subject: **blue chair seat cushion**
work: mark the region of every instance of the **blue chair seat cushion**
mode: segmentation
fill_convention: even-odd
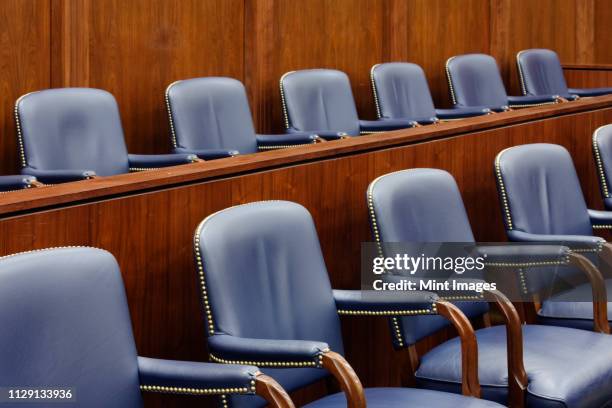
[[[523,329],[524,345],[524,362],[529,381],[527,389],[527,407],[556,407],[570,408],[601,407],[612,401],[612,336],[571,328],[536,325],[524,325]],[[506,331],[504,326],[495,326],[477,331],[479,355],[479,377],[484,398],[502,403],[506,402],[508,380],[506,350]],[[461,370],[460,343],[457,337],[442,344],[423,356],[421,365],[416,373],[418,385],[425,388],[455,392],[460,392]]]
[[[395,407],[426,408],[502,408],[499,404],[490,401],[467,397],[460,395],[450,393],[408,388],[367,388],[365,392],[368,407],[373,408],[391,408]],[[337,393],[325,397],[304,406],[304,408],[346,408],[347,404],[344,393]]]
[[[542,303],[542,307],[538,312],[539,321],[543,324],[547,324],[578,328],[585,330],[593,330],[593,307],[591,301],[583,301],[592,297],[591,285],[586,283],[551,297]],[[612,295],[612,279],[605,279],[607,293]],[[608,302],[608,320],[612,322],[612,302]]]

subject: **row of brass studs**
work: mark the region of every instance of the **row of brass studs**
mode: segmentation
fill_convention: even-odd
[[[149,385],[141,385],[140,388],[142,391],[177,394],[202,395],[238,394],[255,393],[255,381],[252,379],[250,387],[220,388],[214,388],[206,389],[198,388],[176,387]]]
[[[260,361],[234,360],[228,360],[220,358],[215,356],[211,353],[209,358],[214,362],[225,364],[251,365],[255,365],[261,367],[269,367],[276,368],[280,367],[285,368],[310,367],[322,367],[322,353],[320,353],[316,356],[314,361]]]

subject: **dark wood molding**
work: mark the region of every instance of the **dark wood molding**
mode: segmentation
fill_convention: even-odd
[[[562,64],[563,69],[568,70],[585,70],[606,71],[612,71],[612,64],[589,64],[581,63],[579,64]]]

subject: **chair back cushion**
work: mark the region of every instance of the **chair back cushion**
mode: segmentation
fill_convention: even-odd
[[[446,69],[453,103],[457,106],[481,106],[494,108],[498,108],[508,104],[508,97],[496,62],[494,58],[488,55],[482,54],[467,54],[450,58],[446,64]]]
[[[569,235],[592,235],[592,228],[578,177],[569,153],[563,146],[540,143],[511,147],[498,154],[495,161],[495,168],[507,231],[516,230],[536,234]]]
[[[284,106],[284,111],[287,127],[300,131],[328,131],[343,132],[355,136],[360,134],[359,120],[348,76],[341,71],[326,69],[312,69],[286,73],[281,79],[281,94]]]
[[[18,135],[22,149],[23,166],[41,170],[94,170],[97,175],[105,176],[129,172],[128,156],[119,111],[115,98],[109,93],[103,90],[87,88],[61,88],[34,92],[21,97],[17,102],[16,110],[18,123]]]
[[[241,82],[232,78],[218,77],[207,77],[179,81],[170,85],[166,91],[167,105],[171,121],[172,141],[175,148],[192,149],[232,149],[244,154],[256,152],[257,146],[254,126],[245,89]]]
[[[91,408],[124,407],[138,407],[142,405],[139,383],[136,352],[126,298],[119,267],[111,254],[100,249],[75,247],[37,251],[10,256],[0,259],[0,344],[0,384],[5,387],[73,388],[78,406]]]
[[[474,242],[474,238],[463,202],[455,180],[448,172],[437,169],[409,169],[388,174],[380,177],[371,183],[368,189],[368,203],[371,222],[375,240],[382,243],[417,243]],[[448,321],[438,316],[416,316],[397,319],[391,325],[400,329],[400,335],[395,331],[394,345],[399,346],[411,345],[448,325]],[[471,317],[485,313],[488,309],[486,302],[460,302],[462,311]]]
[[[312,218],[305,208],[295,203],[284,201],[268,201],[247,204],[226,209],[210,216],[201,223],[195,234],[195,252],[208,299],[207,313],[209,334],[227,334],[239,337],[282,340],[309,340],[326,342],[333,351],[343,352],[339,320],[328,275]],[[323,369],[264,369],[289,389],[299,388],[327,375]]]
[[[371,71],[371,78],[379,117],[397,119],[402,118],[414,120],[419,119],[428,119],[436,116],[435,108],[424,71],[420,66],[410,63],[395,62],[375,65]]]
[[[569,96],[568,88],[566,83],[561,64],[557,55],[554,51],[546,49],[531,49],[520,51],[517,55],[517,62],[523,95],[554,95]]]

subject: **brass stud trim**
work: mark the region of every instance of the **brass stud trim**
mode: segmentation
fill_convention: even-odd
[[[456,105],[457,103],[456,97],[452,81],[452,78],[449,67],[450,62],[455,58],[454,56],[447,59],[447,60],[445,64],[445,70],[448,84],[451,98],[453,105]]]
[[[511,148],[506,148],[497,155],[495,159],[495,166],[496,179],[498,183],[499,190],[501,197],[503,211],[507,229],[512,231],[513,227],[513,224],[511,215],[509,202],[501,170],[501,165],[500,163],[502,155]]]
[[[608,224],[599,224],[597,225],[593,225],[592,228],[595,229],[612,229],[612,225]]]
[[[380,64],[376,64],[371,67],[370,73],[370,77],[371,85],[373,93],[375,105],[377,116],[378,119],[382,118],[382,115],[378,93],[374,77],[374,71]]]
[[[600,149],[598,141],[599,131],[604,128],[611,125],[605,125],[596,129],[593,134],[592,141],[593,149],[597,170],[599,176],[600,186],[603,194],[606,199],[611,197],[608,185],[608,181],[605,172],[603,161],[602,161]]]
[[[433,314],[432,309],[426,309],[404,310],[351,310],[339,309],[338,312],[339,315],[356,316],[407,316],[429,314]]]
[[[25,144],[23,138],[21,120],[19,112],[19,106],[22,100],[26,97],[32,94],[37,93],[37,91],[33,92],[27,93],[18,98],[15,103],[14,110],[14,114],[16,126],[18,146],[20,159],[22,167],[23,168],[27,167],[27,163],[25,151]]]
[[[170,99],[169,96],[170,89],[175,85],[183,81],[179,80],[172,83],[166,88],[165,93],[165,102],[169,120],[169,124],[171,132],[171,141],[174,148],[178,147],[176,132],[173,117]]]
[[[525,82],[524,77],[524,75],[520,61],[520,56],[525,50],[521,51],[519,51],[516,56],[517,69],[519,74],[519,78],[522,92],[523,95],[527,95],[527,91]]]
[[[313,356],[313,360],[303,361],[261,361],[239,360],[229,360],[218,357],[211,353],[210,356],[211,361],[222,364],[247,365],[255,365],[260,367],[283,368],[313,367],[322,367],[322,362],[323,354],[330,351],[328,348]]]
[[[296,71],[289,71],[282,75],[279,81],[279,84],[281,100],[282,110],[284,122],[286,129],[290,129],[290,123],[288,111],[283,83],[284,79],[289,75],[295,72]]]
[[[235,394],[251,394],[255,393],[255,386],[251,382],[248,387],[211,388],[202,388],[180,387],[169,386],[149,385],[140,385],[140,390],[148,392],[166,393],[175,394],[198,395],[212,395]]]

